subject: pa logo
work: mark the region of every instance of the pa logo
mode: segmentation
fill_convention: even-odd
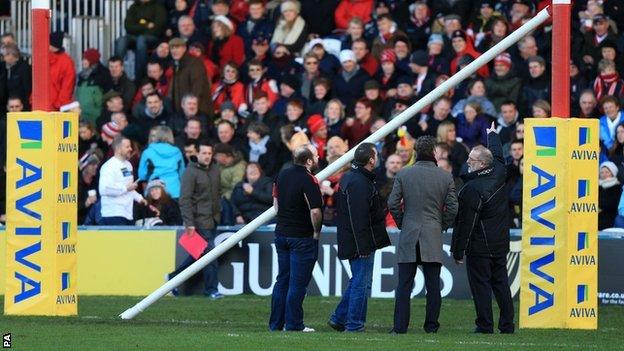
[[[3,348],[11,348],[12,344],[11,339],[11,333],[8,333],[3,335]]]

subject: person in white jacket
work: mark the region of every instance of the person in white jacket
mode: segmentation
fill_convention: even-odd
[[[100,169],[99,190],[101,197],[101,225],[133,225],[133,202],[141,203],[145,203],[145,199],[136,190],[138,186],[138,180],[134,180],[132,164],[127,160],[131,157],[132,149],[130,140],[121,135],[115,137],[111,146],[114,151],[114,156],[104,163]]]

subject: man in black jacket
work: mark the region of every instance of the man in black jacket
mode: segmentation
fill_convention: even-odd
[[[337,230],[338,257],[343,260],[348,259],[350,264],[352,276],[339,304],[327,323],[337,331],[359,332],[364,330],[364,324],[366,320],[366,301],[370,293],[375,250],[391,245],[386,229],[384,209],[375,182],[375,174],[371,172],[375,167],[377,160],[377,153],[374,143],[363,143],[357,147],[351,171],[345,174],[340,181],[339,190],[336,194],[338,219]]]
[[[506,171],[501,142],[493,122],[488,131],[488,149],[482,146],[474,147],[468,157],[469,173],[463,177],[465,185],[458,194],[459,210],[453,234],[451,250],[457,264],[462,264],[466,254],[467,258],[467,274],[477,313],[475,333],[493,333],[493,323],[491,303],[491,295],[493,291],[500,309],[499,330],[503,333],[514,333],[514,308],[507,275],[506,260],[509,247],[508,195],[505,189]]]

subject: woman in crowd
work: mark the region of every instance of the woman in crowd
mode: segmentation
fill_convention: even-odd
[[[328,137],[339,136],[341,135],[341,129],[344,122],[345,116],[345,111],[344,106],[339,99],[331,99],[327,104],[323,114],[325,118],[328,131]]]
[[[492,103],[487,97],[486,89],[484,81],[480,78],[475,79],[471,80],[468,84],[466,92],[467,92],[467,97],[458,101],[453,108],[452,115],[456,117],[462,112],[467,103],[472,102],[476,102],[481,106],[484,113],[494,118],[497,115],[495,107]]]
[[[551,107],[550,103],[545,100],[539,99],[533,103],[532,108],[533,117],[538,118],[550,118],[551,116]]]
[[[325,110],[327,105],[331,98],[331,81],[323,77],[315,79],[312,83],[313,90],[312,95],[312,99],[310,99],[310,103],[305,111],[310,115],[315,114],[322,114]]]
[[[173,134],[170,128],[165,126],[156,126],[151,129],[149,137],[148,146],[141,155],[139,163],[138,177],[142,181],[150,181],[154,179],[160,179],[164,182],[167,192],[173,199],[178,199],[180,195],[181,179],[185,169],[185,164],[183,156],[179,148],[175,146]]]
[[[482,112],[481,107],[478,103],[472,102],[466,104],[462,113],[457,116],[457,136],[462,138],[462,142],[471,148],[477,145],[487,145],[487,136],[486,129],[488,128],[489,122]]]
[[[438,126],[437,135],[438,142],[446,144],[449,148],[448,158],[451,162],[453,169],[453,176],[458,177],[463,166],[468,158],[469,150],[466,145],[459,141],[457,139],[456,127],[452,121],[444,121]]]
[[[245,53],[243,40],[238,35],[234,34],[234,25],[228,17],[222,15],[218,15],[213,20],[211,28],[212,34],[212,39],[208,46],[208,54],[213,63],[217,63],[220,67],[224,67],[228,62],[233,62],[238,66],[242,65],[245,60]]]
[[[381,52],[380,59],[381,64],[374,78],[379,82],[382,98],[392,98],[396,96],[399,73],[396,68],[395,64],[397,60],[397,56],[392,49],[386,49]]]
[[[214,109],[215,113],[220,113],[221,104],[228,100],[233,104],[237,111],[242,110],[247,110],[247,106],[245,102],[245,86],[239,79],[239,71],[237,65],[232,62],[225,64],[222,70],[221,79],[217,84],[213,85],[212,92],[212,99],[214,103]]]
[[[259,164],[267,176],[272,177],[276,172],[278,148],[270,139],[270,131],[268,127],[261,122],[251,122],[247,128],[247,134],[248,142],[246,145],[247,148],[244,155],[246,160]]]
[[[148,205],[137,207],[138,215],[134,217],[139,219],[138,223],[145,226],[152,226],[156,225],[169,226],[179,226],[183,224],[181,213],[177,201],[171,198],[165,189],[166,185],[161,179],[154,179],[147,184],[144,195]]]
[[[618,169],[614,163],[610,161],[607,161],[600,164],[598,201],[599,208],[598,219],[598,230],[601,230],[613,227],[615,219],[618,213],[618,206],[622,192],[622,187],[617,179]]]
[[[232,194],[231,199],[237,224],[243,224],[248,223],[268,209],[273,205],[272,190],[273,183],[272,179],[264,175],[262,167],[256,162],[251,162],[246,166],[245,173],[245,179],[235,185]]]
[[[290,52],[300,52],[304,45],[308,34],[308,29],[305,20],[300,15],[300,3],[296,0],[287,0],[282,3],[280,9],[282,15],[275,29],[272,37],[271,44],[282,44],[286,46]]]

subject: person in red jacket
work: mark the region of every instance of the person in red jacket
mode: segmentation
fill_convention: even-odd
[[[49,64],[50,68],[49,75],[49,82],[50,86],[49,95],[49,109],[52,111],[58,111],[61,106],[71,103],[73,100],[73,96],[76,79],[75,65],[71,58],[64,50],[62,43],[64,36],[64,32],[55,32],[50,34],[50,45]]]
[[[248,70],[249,82],[246,87],[246,94],[245,92],[247,106],[253,106],[253,100],[257,93],[261,92],[265,92],[269,101],[269,106],[272,106],[279,96],[279,90],[276,81],[267,77],[266,75],[266,71],[261,61],[254,59],[248,63]]]
[[[219,67],[211,60],[205,55],[205,49],[204,45],[198,42],[189,44],[189,54],[202,60],[207,73],[208,80],[212,83],[216,83],[219,77]]]
[[[368,73],[372,77],[376,74],[379,64],[376,58],[371,54],[367,43],[365,39],[361,38],[353,41],[351,48],[355,55],[358,63],[362,69]]]
[[[355,17],[359,17],[364,24],[368,23],[371,19],[375,1],[371,0],[342,0],[336,9],[334,17],[337,30],[347,30],[350,20]]]
[[[459,61],[462,57],[466,55],[472,57],[473,60],[479,57],[482,54],[476,50],[473,45],[472,39],[462,30],[457,30],[452,33],[451,37],[452,43],[453,48],[456,54],[455,58],[451,62],[451,74],[455,74],[459,69]],[[487,64],[477,70],[477,74],[486,79],[489,75],[489,70]]]
[[[237,66],[232,61],[223,67],[221,76],[222,78],[217,84],[213,85],[212,95],[212,99],[214,103],[214,108],[215,114],[219,113],[220,111],[221,104],[226,101],[231,101],[234,105],[237,111],[247,111],[248,107],[245,101],[245,86],[239,79],[239,71]]]
[[[238,66],[242,65],[245,60],[244,42],[238,35],[234,34],[234,25],[230,19],[223,15],[219,15],[214,18],[212,25],[212,39],[208,46],[208,56],[213,62],[218,63],[220,67],[222,67],[229,62],[234,62]]]

